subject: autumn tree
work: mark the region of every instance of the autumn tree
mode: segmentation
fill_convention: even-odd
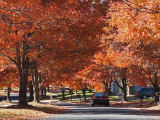
[[[30,61],[29,62],[29,57],[27,54],[29,53],[31,45],[31,42],[33,45],[35,41],[34,41],[30,39],[32,37],[35,30],[33,23],[35,22],[32,17],[28,14],[26,13],[31,13],[31,14],[35,12],[36,14],[36,8],[34,6],[38,3],[34,2],[32,3],[34,4],[30,4],[30,1],[25,1],[21,2],[15,1],[8,1],[6,2],[2,1],[0,2],[1,12],[0,17],[1,15],[1,21],[0,23],[3,28],[1,28],[1,55],[5,56],[11,60],[17,67],[19,72],[20,83],[19,100],[19,105],[27,105],[26,98],[26,90],[28,78],[28,72]],[[33,8],[32,10],[30,9],[29,11],[29,8]],[[33,20],[31,23],[31,19]],[[35,10],[34,12],[32,11]]]
[[[91,71],[88,74],[88,83],[92,85],[97,93],[98,91],[103,92],[101,91],[106,92],[107,92],[108,96],[110,95],[111,89],[113,86],[113,68],[111,67],[114,67],[110,61],[109,63],[109,59],[107,60],[105,54],[104,54],[101,52],[100,52],[96,54],[94,60],[93,59],[93,64],[88,67],[87,66],[88,71]],[[109,55],[108,56],[107,58],[109,58]]]
[[[88,90],[89,84],[87,78],[87,72],[85,70],[81,70],[83,71],[80,71],[73,76],[71,80],[72,80],[72,82],[70,86],[72,87],[72,89],[76,91],[77,90],[81,90],[82,91],[84,102],[86,99],[86,90]]]

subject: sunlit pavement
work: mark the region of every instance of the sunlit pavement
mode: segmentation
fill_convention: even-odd
[[[154,116],[153,114],[149,113],[146,111],[138,109],[131,108],[127,108],[111,107],[105,107],[101,105],[98,105],[94,107],[90,107],[90,105],[86,104],[80,104],[62,103],[53,103],[56,105],[63,106],[69,108],[69,110],[62,114],[54,115],[46,118],[40,119],[43,120],[160,120],[160,116]]]

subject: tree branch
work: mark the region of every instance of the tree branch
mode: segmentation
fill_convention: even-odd
[[[14,64],[18,65],[18,63],[13,59],[9,56],[7,56],[7,55],[3,53],[4,54],[0,56],[4,56],[10,59]]]
[[[156,14],[159,13],[160,13],[160,11],[158,11],[145,7],[135,3],[128,0],[126,0],[122,1],[122,2],[129,6],[133,9],[137,10],[139,12],[154,13]],[[150,11],[145,11],[132,6],[133,5],[135,5],[142,8],[143,9],[148,10]]]

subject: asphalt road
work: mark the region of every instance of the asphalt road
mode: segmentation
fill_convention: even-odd
[[[51,116],[40,120],[160,120],[160,116],[155,116],[151,113],[147,111],[137,109],[113,107],[106,107],[101,105],[97,105],[94,107],[90,107],[90,105],[82,104],[83,105],[78,104],[62,103],[55,103],[56,105],[63,106],[69,108],[65,113]]]

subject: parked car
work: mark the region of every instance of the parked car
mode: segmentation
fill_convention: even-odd
[[[139,89],[136,91],[136,97],[143,99],[149,97],[153,97],[155,95],[155,91],[153,87],[149,87],[143,88],[143,87]]]
[[[107,93],[95,93],[92,97],[91,102],[90,100],[90,105],[93,106],[96,104],[105,105],[105,106],[109,106],[109,98]]]

